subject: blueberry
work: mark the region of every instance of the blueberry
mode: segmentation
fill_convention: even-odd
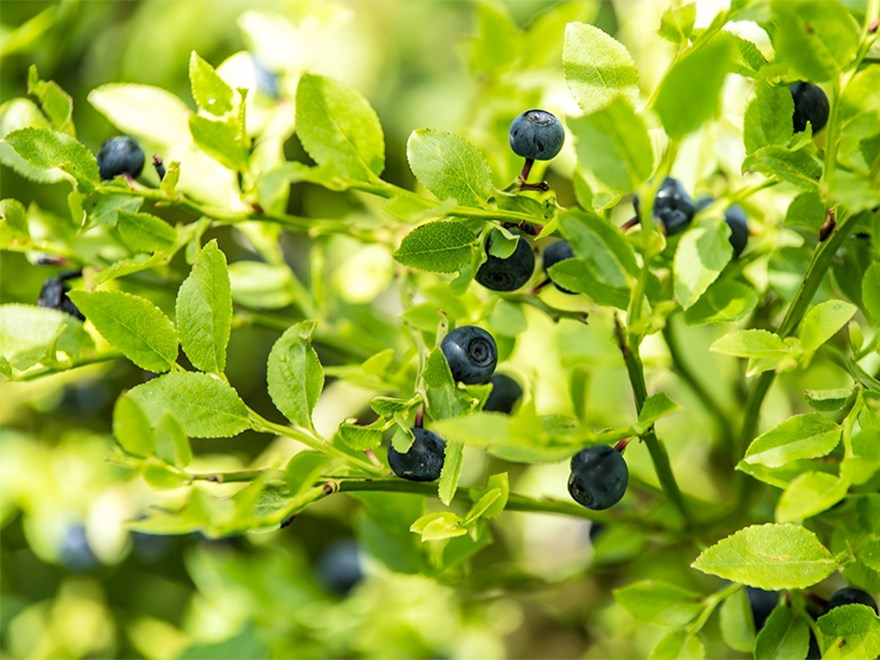
[[[505,258],[496,257],[488,253],[491,238],[486,247],[487,259],[478,270],[475,276],[476,281],[490,290],[499,291],[513,291],[523,286],[531,277],[534,271],[535,263],[534,253],[527,239],[523,236],[519,236],[517,247],[509,257]]]
[[[564,141],[564,131],[558,119],[551,113],[538,109],[532,109],[522,113],[512,121],[509,131],[509,143],[514,153],[527,159],[536,160],[549,160],[555,157],[560,151]]]
[[[597,445],[578,452],[571,460],[571,474],[568,484],[568,489],[573,499],[587,508],[595,510],[607,509],[619,501],[625,493],[628,482],[628,469],[625,461],[619,451],[608,445]]]
[[[105,180],[110,180],[119,175],[126,175],[136,178],[142,172],[145,161],[144,152],[135,140],[126,136],[120,136],[106,140],[102,145],[97,155],[97,160],[101,178]]]
[[[756,632],[762,630],[770,614],[779,602],[779,593],[776,591],[772,591],[751,587],[746,587],[746,591],[748,599],[752,612]]]
[[[43,284],[38,298],[37,305],[41,307],[58,310],[66,313],[82,321],[86,318],[69,298],[67,294],[70,288],[66,281],[67,280],[81,275],[81,271],[69,271],[60,274],[57,277],[47,278]]]
[[[825,611],[826,613],[831,610],[842,605],[855,604],[861,604],[869,606],[878,614],[878,608],[876,603],[872,596],[866,592],[860,589],[852,587],[848,587],[839,590],[834,593],[829,600]]]
[[[812,134],[816,134],[826,125],[829,115],[829,102],[825,92],[819,87],[809,82],[798,82],[790,86],[794,107],[792,120],[794,133],[804,132],[808,121],[812,126]]]
[[[352,540],[334,542],[324,550],[319,559],[317,568],[320,581],[328,590],[339,595],[345,595],[364,578],[361,565],[361,554],[358,544]]]
[[[70,571],[76,573],[86,572],[98,566],[99,562],[90,546],[84,526],[80,524],[76,524],[67,528],[63,537],[59,555],[60,562]]]
[[[660,222],[667,237],[684,231],[691,222],[696,211],[696,206],[680,181],[672,177],[666,177],[660,187],[655,197],[653,209],[653,217]],[[633,203],[636,214],[640,213],[638,196],[634,196]]]
[[[546,248],[543,253],[543,264],[545,272],[549,271],[550,267],[557,263],[573,257],[573,251],[568,241],[561,240],[553,243]],[[563,293],[572,294],[577,293],[564,288],[553,282],[554,286]]]
[[[810,630],[808,652],[805,660],[821,660],[822,656],[818,643],[812,630]]]
[[[510,414],[513,408],[522,396],[523,392],[522,388],[516,380],[504,374],[494,374],[491,378],[492,390],[483,408],[484,411],[492,411]]]
[[[489,381],[497,363],[497,347],[492,335],[477,326],[460,326],[450,331],[443,339],[440,346],[448,363],[454,379],[465,384],[482,384]]]
[[[726,222],[730,228],[731,232],[729,239],[730,244],[733,248],[733,257],[738,258],[745,248],[748,242],[749,237],[748,222],[747,216],[745,211],[740,205],[734,204],[726,210],[724,214]],[[697,211],[701,210],[714,202],[714,198],[707,196],[701,198],[694,204]]]
[[[438,434],[423,428],[412,428],[415,439],[408,452],[400,453],[391,445],[388,450],[388,462],[393,472],[399,477],[413,481],[429,482],[437,480],[441,473],[445,456],[445,442]]]
[[[590,526],[589,533],[589,537],[592,544],[595,545],[598,541],[599,537],[603,534],[606,528],[605,524],[597,522],[592,522]]]

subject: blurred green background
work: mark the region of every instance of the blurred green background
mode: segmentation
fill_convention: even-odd
[[[505,513],[496,529],[496,545],[480,554],[472,571],[434,581],[361,555],[364,578],[349,592],[321,579],[320,564],[330,546],[356,536],[395,541],[375,524],[385,514],[409,516],[413,497],[384,495],[331,499],[311,508],[286,530],[215,541],[198,535],[161,537],[130,533],[124,525],[158,497],[149,486],[111,463],[111,410],[117,394],[146,377],[128,362],[119,361],[27,383],[0,383],[0,653],[15,658],[105,657],[190,658],[302,657],[572,657],[645,656],[663,631],[639,624],[612,603],[611,587],[645,576],[663,575],[701,587],[674,546],[639,557],[649,540],[627,529],[608,530],[591,544],[588,523],[548,516]],[[511,181],[520,165],[506,147],[507,124],[523,108],[543,105],[564,114],[575,107],[563,83],[560,56],[565,22],[590,21],[627,44],[640,70],[642,89],[652,89],[674,48],[655,33],[666,2],[512,0],[493,2],[407,0],[248,2],[242,0],[3,2],[0,8],[0,135],[19,126],[11,101],[26,94],[28,66],[35,63],[43,80],[55,80],[73,96],[77,137],[94,151],[117,131],[86,100],[90,89],[111,82],[143,83],[168,89],[193,108],[186,65],[193,49],[214,66],[236,66],[243,54],[276,76],[280,109],[293,96],[299,72],[308,70],[342,79],[364,93],[378,112],[386,135],[386,180],[413,187],[406,160],[406,140],[413,129],[429,127],[458,131],[484,150],[499,181]],[[591,370],[590,388],[600,403],[590,417],[598,428],[632,412],[624,374],[611,348],[611,317],[597,316],[588,328],[529,315],[528,344],[510,360],[522,373],[543,375],[534,395],[544,409],[566,397],[565,369],[578,362]],[[260,411],[269,408],[262,365],[279,331],[245,326],[233,332],[229,377],[243,398]],[[268,463],[291,452],[289,444],[249,433],[196,448],[199,460],[215,469]],[[0,180],[0,196],[38,205],[47,214],[67,217],[68,184],[35,185],[4,166]],[[0,301],[33,303],[48,272],[21,254],[3,253]],[[688,442],[714,433],[710,420],[698,412],[668,425],[678,463],[707,462],[708,443]],[[322,215],[360,212],[322,189],[304,184],[291,192],[289,212]],[[564,495],[565,464],[522,469],[515,477],[518,491]],[[728,146],[723,130],[713,157],[684,166],[691,182],[733,161],[740,145]],[[573,152],[569,144],[550,174],[563,204],[572,204]],[[709,501],[720,497],[706,472],[695,469],[685,488]],[[395,341],[396,324],[370,320],[374,352]],[[219,234],[230,263],[251,254],[247,245],[227,232]],[[689,408],[696,399],[666,372],[659,377],[672,397]],[[335,238],[326,251],[330,267],[342,265],[352,246]],[[667,355],[649,342],[644,353],[650,367],[667,366]],[[633,456],[633,471],[647,482],[655,478],[645,456]],[[295,137],[283,145],[288,160],[306,157]],[[381,308],[353,304],[345,314],[381,316]],[[700,1],[698,23],[705,24],[718,2]],[[707,347],[713,335],[694,332],[687,345]],[[323,346],[322,363],[337,364],[344,358]],[[784,395],[771,406],[779,417],[790,411]],[[175,503],[175,491],[159,492],[160,502]],[[343,388],[330,394],[343,398],[355,395]],[[504,36],[532,26],[514,41]],[[714,372],[733,379],[718,363]],[[792,391],[810,384],[790,381]]]

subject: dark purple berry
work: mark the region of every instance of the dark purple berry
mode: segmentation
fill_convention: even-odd
[[[417,427],[412,429],[415,439],[409,450],[405,453],[400,453],[391,445],[388,450],[388,462],[393,472],[399,477],[412,481],[429,482],[437,480],[440,476],[445,457],[445,441],[437,434],[426,429]]]

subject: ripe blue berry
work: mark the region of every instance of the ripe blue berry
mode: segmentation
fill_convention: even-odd
[[[517,246],[513,253],[507,258],[499,258],[488,253],[491,238],[486,247],[487,259],[478,270],[475,276],[476,281],[490,290],[499,291],[513,291],[523,286],[531,277],[534,271],[535,263],[534,253],[527,239],[523,236],[519,236]]]
[[[388,450],[388,461],[392,470],[397,476],[408,480],[426,482],[434,481],[440,477],[445,457],[445,442],[438,434],[423,428],[412,428],[415,440],[407,453],[399,453],[392,445]]]
[[[481,328],[474,326],[467,325],[458,327],[450,331],[443,339],[440,346],[449,365],[454,380],[467,384],[482,384],[489,381],[497,364],[497,348],[493,336]]]
[[[135,140],[126,136],[120,136],[106,140],[97,154],[97,161],[102,180],[109,180],[119,175],[126,175],[136,178],[142,172],[145,161],[144,152]]]
[[[679,180],[672,177],[666,177],[660,187],[655,197],[653,209],[653,217],[660,222],[667,236],[671,236],[685,230],[693,219],[696,209],[695,204],[684,188],[683,184]],[[638,196],[634,196],[633,205],[637,216],[640,208]]]
[[[852,587],[848,587],[839,590],[832,595],[828,602],[825,613],[839,606],[851,604],[860,604],[869,606],[878,614],[878,607],[873,597],[866,592],[860,589]]]
[[[573,257],[573,251],[568,241],[562,240],[553,243],[546,248],[543,253],[543,266],[549,277],[549,269],[555,264]],[[562,287],[553,281],[554,286],[563,293],[572,294],[577,293]]]
[[[726,210],[724,214],[726,222],[730,228],[731,232],[729,239],[730,244],[733,248],[733,257],[738,258],[747,245],[749,237],[748,220],[745,211],[741,206],[734,204]],[[709,206],[715,199],[709,196],[706,196],[699,199],[696,203],[696,210],[701,210]]]
[[[341,595],[345,595],[364,578],[361,565],[361,554],[358,544],[352,540],[335,542],[323,551],[318,562],[318,575],[320,580],[329,591]]]
[[[522,388],[516,380],[504,374],[494,374],[491,378],[492,390],[482,410],[487,411],[501,412],[509,415],[518,401],[522,396],[523,392]]]
[[[779,592],[766,590],[752,587],[746,587],[746,591],[748,599],[752,612],[756,632],[761,630],[764,626],[767,619],[779,601]]]
[[[84,322],[85,317],[69,298],[67,294],[70,288],[66,280],[79,276],[81,271],[71,271],[59,274],[57,277],[47,278],[43,284],[38,298],[37,305],[41,307],[58,310],[66,313]]]
[[[564,141],[564,130],[555,115],[540,109],[532,109],[522,113],[512,121],[509,131],[509,143],[514,153],[527,159],[536,160],[549,160],[555,157],[560,151]]]
[[[580,451],[571,460],[571,474],[568,484],[569,492],[575,501],[587,508],[595,510],[607,509],[619,501],[625,493],[628,482],[628,468],[620,452],[608,445],[597,445]]]
[[[794,133],[804,132],[808,121],[812,126],[812,134],[816,134],[826,125],[829,115],[830,108],[828,99],[825,93],[820,87],[808,82],[798,82],[790,86],[794,107],[792,120]]]

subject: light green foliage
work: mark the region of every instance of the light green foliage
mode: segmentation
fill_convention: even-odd
[[[815,584],[830,575],[838,566],[837,560],[818,540],[815,534],[800,526],[789,524],[766,524],[746,527],[723,539],[701,553],[692,565],[697,570],[751,586],[771,590],[804,588]]]
[[[413,132],[407,143],[407,160],[418,181],[437,197],[442,200],[451,198],[464,205],[479,206],[485,205],[493,190],[491,172],[485,158],[476,147],[460,136],[447,132],[430,129],[421,129]]]
[[[118,291],[72,291],[69,296],[105,339],[141,368],[158,373],[169,371],[177,361],[178,333],[172,322],[156,305],[142,297]]]
[[[296,118],[297,134],[307,152],[320,165],[331,166],[342,175],[357,180],[372,180],[383,171],[385,162],[383,131],[375,112],[364,97],[350,86],[332,79],[306,73],[299,81],[296,98]]]
[[[649,656],[650,660],[702,660],[705,656],[705,650],[704,645],[699,636],[689,633],[685,630],[676,630],[666,634],[656,645]]]
[[[674,64],[661,84],[654,107],[670,137],[679,138],[694,131],[718,112],[721,101],[720,94],[725,75],[729,72],[734,46],[733,42],[722,33],[709,41],[699,49],[695,49]]]
[[[809,413],[792,417],[773,429],[766,432],[754,440],[747,449],[744,460],[747,463],[756,463],[771,467],[777,467],[798,459],[825,456],[836,447],[840,439],[840,427],[828,418],[816,413]]]
[[[694,227],[684,233],[676,250],[673,264],[675,297],[682,309],[687,310],[695,304],[717,278],[732,257],[732,249],[729,241],[730,229],[721,218],[714,217],[698,221]]]
[[[71,357],[76,357],[94,350],[94,343],[79,321],[62,312],[28,305],[0,305],[0,356],[12,367],[19,370],[24,370],[46,360],[52,360],[57,357],[56,352],[61,351]]]
[[[219,249],[215,241],[210,241],[202,250],[187,279],[182,283],[178,292],[176,307],[176,316],[182,347],[193,366],[202,371],[224,372],[226,363],[226,350],[230,335],[232,316],[232,300],[225,256]]]
[[[395,259],[405,266],[433,272],[446,273],[458,272],[470,263],[472,253],[478,244],[476,237],[462,224],[452,221],[436,221],[417,227],[405,236],[399,248],[394,254]]]
[[[232,89],[218,76],[213,67],[193,51],[189,63],[189,75],[193,97],[200,109],[216,116],[221,116],[233,109],[234,94]]]
[[[794,109],[791,92],[787,86],[781,85],[774,85],[764,82],[759,82],[755,88],[755,96],[748,105],[744,121],[744,141],[748,154],[768,145],[786,145],[792,135],[792,123],[790,119]]]
[[[664,38],[676,44],[685,43],[692,33],[696,17],[696,3],[687,3],[681,5],[669,7],[663,13],[659,30],[659,34]]]
[[[719,614],[719,621],[722,638],[726,644],[735,650],[745,653],[750,653],[754,647],[756,635],[754,621],[746,590],[741,589],[726,599],[721,607]]]
[[[65,133],[39,128],[23,128],[5,136],[4,140],[13,147],[18,154],[34,167],[42,171],[58,168],[72,177],[81,189],[89,190],[99,182],[99,174],[95,157],[80,143]]]
[[[805,619],[799,616],[789,607],[776,607],[767,620],[764,627],[757,636],[754,652],[756,658],[779,659],[798,657],[806,657],[809,641],[809,628]]]
[[[723,279],[714,281],[693,305],[686,310],[685,319],[689,325],[703,325],[739,321],[746,317],[757,305],[757,296],[753,289],[739,282]]]
[[[872,657],[880,653],[880,620],[869,607],[858,604],[838,606],[818,619],[818,624],[825,640],[824,647],[826,651],[822,658],[847,658]]]
[[[691,621],[703,610],[701,594],[668,583],[651,580],[646,580],[630,584],[614,591],[615,598],[631,615],[644,622],[673,627],[680,627]]]
[[[311,415],[323,388],[324,380],[323,370],[316,352],[309,343],[315,328],[314,322],[304,322],[292,326],[275,342],[269,355],[267,369],[268,391],[276,407],[294,424],[306,428],[312,428]]]
[[[177,237],[175,229],[162,219],[147,213],[135,213],[119,208],[116,213],[116,226],[122,240],[133,252],[152,252],[169,248],[175,244]]]
[[[247,408],[231,386],[218,378],[207,374],[187,372],[174,372],[155,378],[130,390],[128,394],[140,407],[154,427],[158,426],[165,416],[169,413],[179,421],[186,435],[198,438],[231,437],[250,427],[250,420]]]
[[[624,46],[615,39],[595,26],[582,23],[571,23],[566,26],[562,59],[565,76],[569,89],[583,111],[591,114],[605,107],[618,97],[622,97],[634,104],[638,101],[638,72],[630,55]]]

